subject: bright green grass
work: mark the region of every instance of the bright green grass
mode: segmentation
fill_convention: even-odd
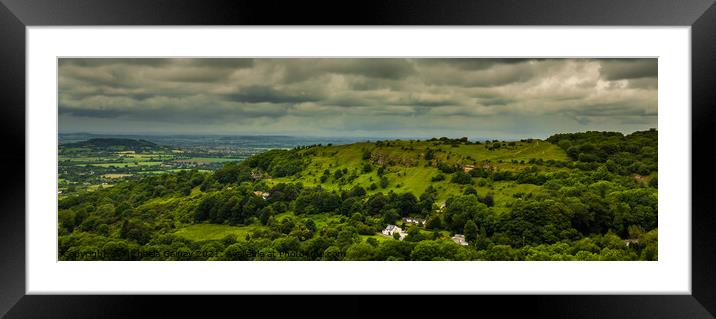
[[[230,162],[243,160],[240,158],[230,158],[210,157],[193,157],[189,159],[189,160],[193,161],[211,163],[215,163]]]
[[[193,224],[178,230],[173,234],[193,241],[212,240],[219,240],[230,234],[235,235],[238,240],[244,240],[247,234],[258,230],[261,226],[254,225],[244,226],[234,226],[218,224]]]
[[[361,241],[365,242],[368,238],[374,238],[380,242],[386,241],[390,241],[395,240],[393,237],[385,236],[381,234],[378,234],[374,235],[360,235],[361,239]]]

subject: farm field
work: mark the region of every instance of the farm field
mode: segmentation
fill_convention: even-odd
[[[233,151],[227,151],[223,153],[212,149],[192,148],[185,150],[154,144],[148,142],[139,146],[131,140],[121,139],[115,139],[114,142],[121,145],[102,144],[99,146],[86,142],[69,146],[60,144],[58,162],[59,174],[58,181],[61,198],[76,192],[87,191],[93,191],[101,187],[110,187],[119,181],[136,178],[148,174],[158,174],[188,170],[197,170],[203,172],[208,172],[221,167],[223,163],[242,160],[247,156],[236,156]],[[98,141],[93,143],[102,143],[102,137]]]

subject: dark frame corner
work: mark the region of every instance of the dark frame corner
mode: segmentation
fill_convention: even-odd
[[[218,5],[192,0],[162,1],[0,0],[0,104],[4,143],[2,162],[6,168],[0,209],[0,315],[14,318],[39,317],[65,318],[136,317],[154,314],[182,313],[184,309],[175,305],[200,304],[210,312],[233,306],[225,298],[184,296],[171,298],[124,296],[49,296],[25,295],[25,171],[30,168],[25,166],[25,27],[30,26],[102,25],[563,25],[608,25],[691,26],[692,76],[692,173],[692,202],[692,295],[596,296],[486,296],[470,300],[470,307],[494,307],[495,301],[521,306],[501,308],[503,313],[550,317],[606,318],[662,317],[667,318],[713,318],[716,313],[716,272],[712,266],[716,260],[716,239],[712,232],[716,227],[716,219],[706,205],[708,196],[712,196],[716,171],[708,167],[715,159],[706,148],[694,146],[708,145],[716,114],[714,106],[716,75],[716,8],[713,0],[678,1],[662,0],[585,0],[464,2],[457,0],[434,2],[427,0],[405,1],[364,1],[350,5],[352,10],[315,2],[285,2],[282,13],[277,13],[273,2],[245,1],[241,0]],[[337,307],[369,315],[375,312],[360,305],[381,303],[353,300],[329,302]],[[291,298],[290,303],[277,310],[286,314],[305,308],[304,298]],[[254,303],[246,297],[239,297],[244,305]]]

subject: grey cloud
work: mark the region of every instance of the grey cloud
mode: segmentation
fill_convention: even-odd
[[[337,58],[335,59],[293,59],[285,64],[285,72],[284,79],[287,83],[304,81],[315,77],[329,73],[353,75],[358,75],[372,78],[396,80],[404,78],[415,72],[413,64],[407,60],[403,59],[367,58],[353,59],[345,59]]]
[[[61,67],[69,66],[90,67],[97,67],[119,65],[125,65],[146,66],[157,67],[171,64],[173,59],[161,58],[58,58],[58,65]]]
[[[637,79],[644,78],[656,78],[658,74],[658,64],[657,59],[610,59],[601,61],[601,69],[602,77],[608,80]]]
[[[486,106],[496,106],[507,105],[514,102],[514,100],[507,98],[478,98],[478,101],[482,104]]]
[[[245,88],[234,94],[229,95],[227,98],[232,101],[250,103],[260,103],[264,102],[273,103],[297,103],[314,101],[319,100],[315,97],[304,94],[293,94],[278,90],[268,86],[251,86]]]
[[[488,58],[490,59],[480,58],[429,58],[425,59],[417,59],[416,61],[420,64],[427,65],[448,66],[464,70],[472,70],[470,71],[488,69],[494,66],[502,64],[516,64],[531,61],[538,61],[542,59],[509,58]]]
[[[117,108],[109,107],[92,109],[74,106],[62,105],[59,112],[60,115],[89,119],[93,118],[126,120],[165,123],[175,123],[179,124],[194,123],[220,124],[230,121],[236,123],[250,123],[256,119],[263,118],[278,119],[288,114],[290,105],[282,104],[272,104],[254,105],[238,104],[224,105],[210,102],[206,104],[197,104],[192,107],[179,110],[170,104],[163,105],[156,107],[143,107]]]
[[[204,59],[188,59],[188,64],[192,66],[200,67],[221,68],[228,68],[235,69],[250,68],[254,66],[254,58],[206,58]]]
[[[645,78],[629,79],[628,82],[628,86],[632,88],[644,89],[649,90],[656,90],[658,87],[658,79],[654,77],[649,77],[651,78]]]
[[[514,63],[510,64],[500,63],[495,63],[490,68],[478,69],[459,70],[437,66],[431,66],[431,68],[422,72],[422,76],[427,83],[438,85],[466,87],[492,87],[501,86],[509,84],[528,81],[539,75],[544,66],[539,64],[534,64]]]
[[[58,58],[58,65],[61,67],[69,66],[90,67],[115,66],[133,66],[156,67],[162,67],[172,65],[200,67],[221,68],[248,68],[254,65],[254,58],[203,58],[199,59],[179,58]]]
[[[466,58],[432,59],[345,58],[337,59],[276,59],[183,59],[74,59],[60,59],[58,95],[61,131],[82,130],[82,123],[97,123],[115,130],[126,130],[126,122],[155,123],[164,130],[173,127],[180,131],[190,124],[208,131],[217,129],[235,131],[306,131],[328,135],[370,131],[412,133],[422,136],[453,131],[463,134],[472,130],[493,134],[511,130],[526,134],[531,130],[547,131],[547,126],[534,124],[543,121],[570,131],[579,128],[631,129],[655,124],[657,112],[656,59],[472,59]]]

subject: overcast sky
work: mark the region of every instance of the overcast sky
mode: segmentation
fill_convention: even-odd
[[[657,127],[657,59],[368,59],[291,59],[83,59],[59,59],[59,132],[193,134],[258,134],[315,136],[426,137],[441,136],[479,138],[509,138],[546,137],[554,133],[593,130],[613,130],[627,133]]]

